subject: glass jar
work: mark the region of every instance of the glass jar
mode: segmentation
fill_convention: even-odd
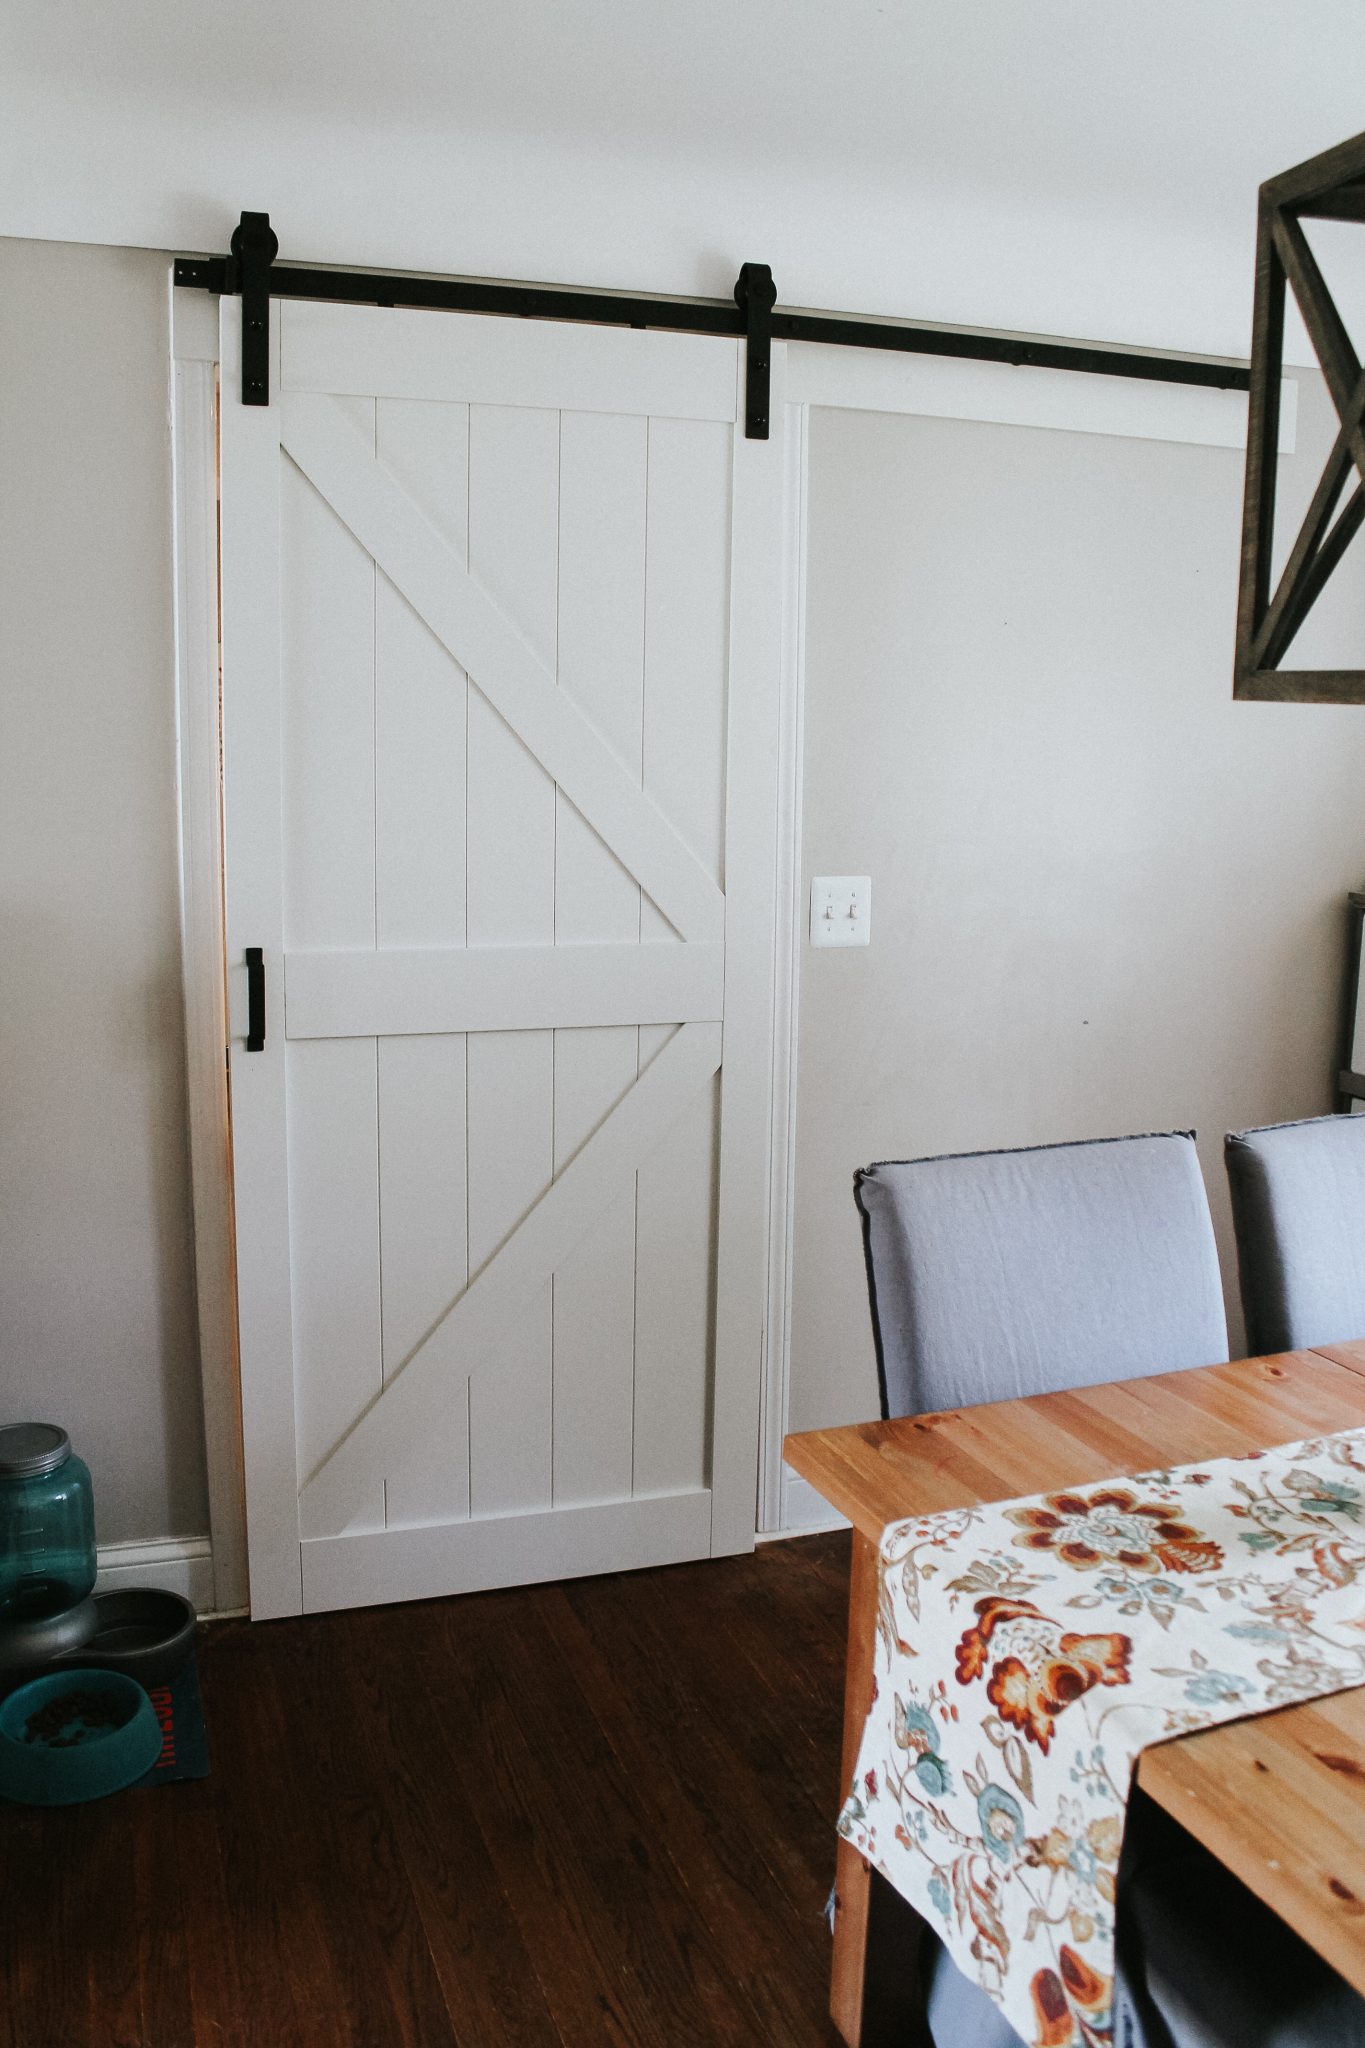
[[[97,1574],[91,1477],[85,1463],[72,1453],[67,1432],[53,1424],[29,1423],[0,1427],[0,1624],[58,1614],[82,1600],[92,1591]]]

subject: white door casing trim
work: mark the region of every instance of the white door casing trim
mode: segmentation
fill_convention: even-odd
[[[734,540],[729,673],[750,678],[730,721],[726,784],[726,1010],[721,1114],[746,1130],[722,1158],[718,1198],[712,1460],[714,1553],[752,1549],[757,1525],[757,1491],[763,1460],[772,1127],[777,860],[775,840],[781,805],[778,743],[781,722],[785,474],[783,437],[750,441],[738,428],[744,417],[745,356],[738,350],[732,509]],[[787,346],[779,343],[771,351],[770,418],[785,422]]]
[[[779,752],[775,765],[777,934],[772,971],[772,1084],[766,1214],[766,1293],[757,1525],[769,1533],[784,1527],[784,1502],[795,1505],[781,1462],[789,1372],[797,1027],[803,919],[800,880],[808,406],[905,413],[1235,446],[1244,433],[1245,400],[1214,393],[1215,409],[1191,408],[1191,394],[1165,385],[1117,391],[1120,380],[846,351],[791,345],[785,396],[774,393],[773,418],[784,422],[776,445],[737,443],[737,458],[769,463],[785,496],[786,546],[779,599],[782,656]],[[231,1229],[232,1191],[225,1072],[217,636],[217,508],[214,403],[219,347],[216,303],[202,292],[171,289],[171,390],[182,935],[197,1301],[216,1611],[237,1611],[246,1602],[246,1535]],[[1297,384],[1286,379],[1281,451],[1292,448]]]
[[[796,1156],[797,1044],[800,957],[804,929],[801,878],[807,499],[809,406],[789,401],[783,415],[784,503],[781,690],[779,714],[772,1077],[768,1206],[767,1297],[757,1530],[770,1535],[787,1527],[782,1452],[788,1413]]]
[[[1248,400],[1244,392],[1095,373],[807,343],[789,343],[788,402],[841,410],[859,410],[1190,444],[1244,448]],[[1298,389],[1295,377],[1282,380],[1279,438],[1280,453],[1292,453],[1295,445]]]

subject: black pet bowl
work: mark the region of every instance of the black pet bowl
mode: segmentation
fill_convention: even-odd
[[[131,1588],[94,1594],[96,1617],[94,1633],[80,1646],[52,1660],[55,1666],[78,1665],[83,1669],[121,1672],[146,1688],[167,1684],[187,1661],[193,1647],[198,1622],[190,1602],[170,1591],[150,1588]]]
[[[88,1644],[98,1624],[94,1598],[87,1596],[77,1604],[54,1615],[13,1620],[0,1624],[0,1692],[6,1692],[61,1655],[69,1659]]]

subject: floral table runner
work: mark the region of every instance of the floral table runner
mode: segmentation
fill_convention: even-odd
[[[1019,1501],[940,1513],[890,1526],[882,1536],[874,1695],[839,1832],[881,1870],[937,1931],[960,1968],[999,2004],[1018,2033],[1037,2048],[1111,2043],[1116,1878],[1132,1771],[1143,1747],[1181,1733],[1365,1684],[1365,1429]]]

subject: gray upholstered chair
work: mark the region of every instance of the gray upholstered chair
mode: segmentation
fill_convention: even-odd
[[[1130,1800],[1120,1872],[1113,2033],[1114,2048],[1365,2048],[1365,2002],[1276,1915],[1138,1789]],[[927,1968],[929,2025],[936,2048],[1024,2048],[1020,2039],[985,1993],[964,1977],[938,1943]]]
[[[854,1188],[862,1220],[884,1416],[923,1412],[1202,1365],[1228,1357],[1218,1256],[1192,1134],[1171,1134],[879,1164],[858,1173]],[[1270,1916],[1189,1837],[1135,1797],[1124,1858],[1114,2037],[1122,2048],[1365,2048],[1365,2005],[1288,1932],[1248,1955],[1249,1930]],[[998,2009],[932,1939],[924,1945],[927,2017],[936,2048],[1023,2048]],[[1365,1190],[1365,1122],[1361,1119],[1361,1187]]]
[[[1365,1337],[1365,1115],[1339,1115],[1252,1129],[1226,1136],[1225,1154],[1237,1241],[1240,1285],[1250,1353],[1261,1354]]]
[[[1115,2048],[1365,2048],[1365,2001],[1283,1921],[1139,1790],[1130,1801],[1119,1882],[1122,1905],[1118,1921]]]
[[[1215,1363],[1228,1356],[1220,1273],[1207,1200],[1191,1133],[1156,1135],[875,1164],[855,1176],[855,1195],[862,1220],[884,1416],[919,1413]]]

